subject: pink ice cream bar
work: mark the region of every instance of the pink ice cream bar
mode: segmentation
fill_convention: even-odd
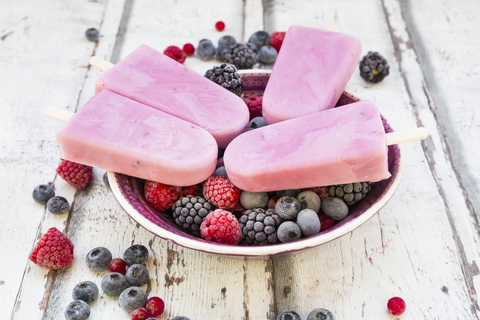
[[[262,111],[267,125],[333,108],[338,100],[357,66],[361,52],[361,44],[359,40],[351,36],[345,34],[298,26],[291,26],[288,30],[274,66],[267,86],[264,93]]]
[[[96,81],[96,92],[106,89],[164,112],[201,127],[213,135],[219,147],[225,148],[231,140],[243,131],[249,120],[249,112],[245,103],[236,95],[208,79],[159,52],[145,45],[141,45],[123,60],[110,69],[104,72]]]
[[[214,138],[204,129],[165,113],[106,90],[103,90],[97,94],[57,132],[56,136],[64,159],[132,176],[178,186],[192,185],[205,180],[214,172],[216,165],[218,148]]]
[[[377,107],[369,99],[344,106],[281,122],[244,133],[233,140],[226,150],[224,156],[225,167],[229,178],[234,185],[243,190],[257,192],[314,187],[368,181],[373,182],[391,177],[388,170],[387,147],[384,128]]]

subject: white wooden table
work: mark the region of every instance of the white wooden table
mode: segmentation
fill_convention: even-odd
[[[74,285],[83,280],[90,280],[99,284],[105,273],[95,274],[88,270],[83,260],[86,253],[95,246],[106,246],[117,257],[130,245],[139,243],[148,247],[151,254],[148,267],[152,279],[146,291],[164,299],[167,307],[161,319],[182,315],[194,319],[274,319],[282,311],[295,309],[304,319],[313,308],[322,307],[331,310],[337,319],[392,319],[386,308],[387,299],[401,296],[407,302],[407,310],[400,319],[479,319],[480,311],[477,293],[479,289],[480,197],[480,89],[480,18],[480,2],[463,0],[423,1],[375,0],[356,1],[260,0],[108,0],[30,0],[16,1],[0,0],[0,126],[1,130],[0,167],[0,319],[62,319]],[[243,42],[256,30],[285,31],[292,24],[323,28],[333,23],[340,23],[344,32],[359,38],[363,45],[362,56],[371,50],[383,54],[391,65],[390,74],[381,84],[369,85],[361,79],[357,69],[349,84],[349,88],[374,101],[395,129],[426,126],[432,134],[426,141],[404,144],[405,173],[399,188],[387,205],[367,223],[344,237],[289,258],[267,261],[243,261],[194,251],[174,245],[154,236],[132,221],[117,203],[102,181],[103,170],[95,168],[95,179],[86,190],[76,191],[55,174],[60,155],[54,132],[62,124],[41,115],[42,108],[51,104],[75,113],[94,93],[94,82],[100,72],[87,64],[93,54],[116,63],[140,44],[147,44],[161,51],[170,45],[196,44],[205,37],[215,42],[228,33]],[[75,245],[75,260],[72,266],[63,271],[49,271],[32,264],[27,257],[39,237],[51,226],[66,232]],[[54,181],[57,195],[65,196],[73,205],[71,212],[56,217],[32,200],[31,193],[36,185]],[[92,306],[90,319],[129,319],[129,315],[117,306],[117,299],[102,294]],[[203,62],[196,58],[188,58],[184,64],[202,74],[218,61]],[[101,38],[98,44],[86,41],[84,31],[91,26],[100,29]],[[222,19],[227,26],[224,32],[215,31],[214,23]]]

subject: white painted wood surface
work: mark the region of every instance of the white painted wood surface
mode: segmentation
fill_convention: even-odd
[[[480,110],[476,105],[480,71],[478,30],[480,21],[476,16],[480,5],[473,1],[416,1],[382,0],[352,1],[264,0],[198,1],[132,0],[64,1],[54,0],[17,2],[0,0],[0,90],[1,126],[0,172],[3,182],[0,186],[0,298],[1,319],[61,319],[74,285],[83,280],[91,280],[99,285],[104,273],[96,274],[89,271],[83,260],[86,253],[95,246],[106,246],[117,257],[130,245],[140,243],[148,247],[152,256],[148,265],[152,281],[145,287],[149,293],[165,299],[166,309],[160,320],[183,314],[191,319],[273,319],[282,311],[295,309],[304,319],[313,308],[324,307],[332,311],[337,319],[393,319],[386,311],[386,301],[393,296],[400,296],[407,302],[407,310],[401,319],[479,319],[478,287],[479,235],[478,216],[480,209],[479,181]],[[404,145],[405,175],[394,197],[374,218],[353,232],[339,239],[289,258],[267,261],[243,261],[184,249],[154,236],[133,222],[119,206],[102,181],[103,169],[94,169],[95,179],[85,190],[77,191],[55,175],[60,156],[54,133],[61,123],[41,115],[44,106],[53,105],[75,113],[94,93],[93,83],[101,71],[89,66],[88,59],[94,55],[116,63],[139,45],[145,43],[162,52],[169,45],[197,44],[204,37],[216,42],[222,35],[229,34],[245,42],[254,31],[264,28],[267,32],[284,31],[292,24],[324,28],[338,22],[344,32],[362,40],[363,52],[378,51],[389,60],[391,74],[381,83],[369,86],[356,71],[348,86],[376,103],[396,130],[425,126],[431,135],[424,141]],[[36,241],[50,226],[65,231],[75,244],[75,262],[64,271],[47,271],[29,262],[28,255]],[[31,193],[36,185],[52,181],[57,192],[74,204],[68,214],[54,216],[32,200]],[[117,306],[116,299],[103,295],[91,307],[91,319],[129,319],[128,315]],[[193,56],[184,65],[202,74],[218,61],[205,62]],[[98,28],[102,36],[97,44],[86,41],[84,31],[91,27]],[[226,30],[220,33],[213,28],[218,19],[226,22]]]

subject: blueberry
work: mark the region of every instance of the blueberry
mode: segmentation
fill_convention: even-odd
[[[221,45],[216,48],[215,58],[220,61],[224,61],[224,56],[227,50],[228,50],[228,46]]]
[[[207,39],[203,39],[202,41],[201,39],[196,49],[196,52],[198,56],[199,56],[201,60],[209,60],[213,59],[216,52],[216,51],[215,47],[211,41]]]
[[[92,303],[93,302],[97,299],[99,291],[97,285],[94,283],[90,281],[85,281],[78,283],[74,288],[72,294],[73,299],[76,300],[80,300],[84,301],[88,304]]]
[[[276,49],[268,45],[260,48],[257,53],[257,57],[258,61],[264,64],[273,64],[276,60],[277,56],[277,52]]]
[[[34,190],[32,194],[33,198],[37,203],[46,205],[48,201],[51,198],[55,196],[55,192],[52,186],[50,185],[42,184],[37,186]]]
[[[105,172],[103,176],[103,181],[106,186],[110,188],[110,186],[108,178],[108,172]]]
[[[295,198],[303,191],[300,189],[288,189],[290,190],[286,190],[276,191],[275,195],[279,197],[289,196],[290,197],[295,197]]]
[[[310,209],[304,209],[299,212],[297,216],[297,220],[296,222],[299,226],[301,230],[303,235],[307,237],[313,235],[314,235],[320,232],[321,224],[320,220],[316,212]]]
[[[322,308],[317,308],[310,312],[307,317],[307,320],[335,320],[334,316],[333,315],[329,310]]]
[[[344,219],[348,214],[348,207],[343,200],[339,198],[329,197],[324,199],[323,199],[321,203],[321,210],[329,217],[334,220],[338,221]]]
[[[108,269],[110,261],[112,260],[112,255],[110,251],[106,248],[102,247],[98,247],[93,249],[87,254],[86,259],[87,265],[92,271],[99,272],[103,271],[107,269]]]
[[[99,31],[97,29],[93,28],[89,28],[85,33],[86,36],[89,41],[93,41],[95,42],[99,40]]]
[[[176,317],[169,319],[172,320],[190,320],[189,318],[182,316],[176,316]]]
[[[254,43],[259,50],[262,46],[270,45],[270,36],[267,32],[263,31],[258,31],[251,35],[251,36],[248,41],[250,43]]]
[[[218,168],[217,168],[213,174],[213,176],[223,176],[227,177],[227,173],[225,167],[226,166],[222,166]]]
[[[236,43],[236,42],[235,38],[229,35],[226,35],[222,37],[218,40],[218,46],[224,46],[229,47],[231,45]]]
[[[127,266],[130,266],[134,264],[141,264],[145,266],[148,260],[149,254],[148,250],[145,246],[141,245],[133,245],[126,250],[123,256],[123,260],[126,262]]]
[[[253,192],[243,191],[241,194],[240,198],[240,202],[242,206],[246,209],[262,208],[266,208],[268,204],[269,198],[267,193],[265,192]]]
[[[101,287],[104,293],[109,296],[118,296],[126,289],[130,286],[127,281],[125,276],[124,275],[120,273],[113,272],[108,274],[103,278],[101,283]]]
[[[263,117],[256,117],[249,121],[247,132],[248,131],[258,128],[262,127],[267,126],[267,125]]]
[[[300,239],[301,235],[301,230],[299,226],[295,223],[291,221],[287,221],[285,222],[281,223],[277,230],[277,237],[282,243],[294,241]]]
[[[55,196],[55,197],[50,198],[47,203],[47,207],[49,211],[53,214],[63,214],[67,212],[68,212],[70,206],[69,205],[68,201],[63,197],[59,196]]]
[[[247,41],[246,46],[256,53],[258,51],[258,47],[254,44],[250,42],[248,42]]]
[[[149,281],[149,273],[147,269],[143,265],[139,264],[132,264],[128,269],[125,276],[126,276],[127,281],[130,285],[139,287],[144,285],[145,284]]]
[[[146,292],[142,289],[138,287],[131,287],[126,289],[120,294],[119,299],[119,306],[129,313],[130,313],[134,310],[145,306],[147,300],[147,296]]]
[[[276,320],[301,320],[301,317],[294,311],[285,311],[283,312],[277,316]]]
[[[65,311],[65,318],[68,320],[84,320],[88,318],[90,314],[90,309],[88,305],[85,301],[79,300],[75,300],[68,305]]]
[[[318,213],[320,209],[321,203],[320,197],[314,192],[312,191],[302,191],[297,197],[297,199],[300,203],[302,211],[304,209],[310,209]]]
[[[284,196],[279,199],[275,205],[275,212],[282,218],[287,220],[295,218],[301,209],[300,203],[296,198],[288,196]]]

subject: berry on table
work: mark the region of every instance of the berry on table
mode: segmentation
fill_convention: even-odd
[[[149,273],[145,266],[144,266],[140,264],[133,264],[128,268],[126,273],[125,276],[127,280],[127,281],[130,285],[140,287],[148,283],[149,279]]]
[[[276,52],[279,52],[284,40],[286,33],[287,32],[274,32],[271,34],[270,41],[270,45],[278,51]]]
[[[263,127],[267,125],[263,117],[256,117],[250,120],[248,125],[247,130],[248,131]]]
[[[239,69],[250,69],[254,66],[257,61],[256,55],[255,51],[248,47],[244,45],[239,43],[235,43],[228,48],[224,55],[224,62],[235,65]]]
[[[404,313],[406,308],[406,304],[404,300],[402,298],[398,297],[394,297],[390,299],[389,298],[387,305],[388,311],[393,315],[400,315]]]
[[[328,310],[323,308],[317,308],[310,312],[307,317],[307,320],[335,320],[335,318],[333,314]]]
[[[103,277],[101,283],[101,287],[104,293],[109,296],[118,296],[126,289],[130,286],[126,279],[126,278],[123,274],[115,272],[111,272]]]
[[[186,54],[185,51],[176,46],[170,46],[166,48],[163,53],[167,56],[178,62],[183,64],[186,58]]]
[[[196,50],[197,55],[199,56],[201,60],[207,61],[213,59],[215,55],[216,51],[215,47],[211,41],[207,39],[201,39],[199,43]]]
[[[109,264],[112,259],[112,255],[111,253],[107,248],[103,247],[98,247],[93,249],[86,255],[86,259],[87,265],[89,269],[95,272],[100,272],[105,270],[109,268]]]
[[[90,314],[90,309],[88,305],[85,301],[79,300],[75,300],[68,305],[64,313],[66,320],[84,320],[88,318]]]
[[[161,183],[150,180],[146,181],[144,189],[145,193],[145,198],[155,209],[163,211],[169,208],[182,196],[182,192],[181,187],[168,185]]]
[[[198,189],[198,185],[192,185],[190,186],[185,186],[181,188],[182,190],[182,195],[185,197],[189,195],[194,196],[196,196],[197,193],[199,188]]]
[[[241,77],[237,72],[236,67],[232,65],[222,64],[219,66],[215,66],[211,69],[207,70],[204,76],[208,79],[239,96],[242,94],[244,85],[243,81]]]
[[[99,31],[95,28],[90,28],[86,30],[85,35],[88,40],[93,42],[97,42],[99,39],[99,35],[100,37]]]
[[[206,200],[218,207],[224,209],[232,208],[240,199],[240,189],[233,185],[230,180],[226,177],[220,176],[211,177],[206,180],[203,187],[203,194]]]
[[[299,226],[294,222],[290,221],[286,221],[281,224],[280,225],[277,230],[277,236],[279,241],[283,243],[294,241],[300,239],[301,235],[301,230]]]
[[[249,110],[250,116],[250,120],[251,120],[257,117],[262,117],[262,103],[263,97],[258,95],[250,95],[250,96],[244,99],[244,101],[246,104]]]
[[[263,31],[258,31],[253,34],[250,37],[248,41],[250,43],[252,43],[259,49],[264,46],[269,45],[270,45],[270,36],[267,32]]]
[[[55,196],[55,192],[52,186],[48,184],[43,184],[36,186],[32,194],[32,196],[35,201],[36,202],[40,204],[47,204],[48,200],[53,197]]]
[[[232,36],[228,35],[224,35],[226,36],[222,36],[218,41],[218,46],[225,46],[229,47],[231,45],[236,43],[236,39]]]
[[[303,235],[306,237],[317,234],[320,232],[321,227],[321,223],[319,218],[316,212],[310,209],[303,209],[298,213],[296,222],[299,226],[301,230]]]
[[[283,221],[283,219],[271,209],[266,210],[259,208],[245,211],[239,220],[240,227],[242,231],[242,239],[245,244],[254,245],[267,245],[277,243],[277,229]]]
[[[276,49],[271,46],[266,45],[260,48],[257,52],[257,57],[258,61],[264,64],[273,64],[276,60],[278,54]]]
[[[29,257],[30,260],[41,267],[52,269],[62,269],[71,265],[74,259],[73,254],[74,245],[72,243],[62,232],[55,228],[50,228],[40,239],[35,246]]]
[[[299,314],[294,311],[285,311],[283,312],[277,316],[276,320],[301,320],[301,318]]]
[[[94,282],[90,281],[82,281],[75,286],[72,293],[72,298],[75,300],[82,300],[89,304],[93,302],[97,299],[99,291],[97,286]]]
[[[55,196],[55,197],[50,198],[47,203],[47,207],[50,212],[57,215],[63,214],[68,212],[70,207],[68,200],[63,197],[59,196]]]
[[[325,198],[321,203],[321,209],[327,216],[336,221],[338,221],[342,220],[348,215],[348,211],[349,211],[348,207],[342,199],[338,198],[328,197],[330,198]]]
[[[265,192],[253,192],[243,191],[240,196],[240,202],[242,206],[246,209],[263,208],[267,207],[269,199],[268,194]]]
[[[276,202],[275,207],[275,212],[282,218],[287,220],[295,218],[300,211],[301,207],[300,203],[296,198],[288,196],[283,196],[285,197],[282,197]]]
[[[205,220],[201,225],[200,230],[201,236],[205,239],[209,241],[226,244],[237,244],[241,240],[242,236],[238,220],[236,218],[233,214],[225,210],[218,209],[208,214]]]
[[[84,189],[87,185],[93,178],[93,167],[85,165],[62,159],[60,164],[56,171],[60,176],[64,180],[69,184],[75,188],[79,190]]]
[[[175,223],[185,230],[189,230],[194,236],[200,236],[200,227],[202,223],[205,219],[208,214],[214,210],[213,205],[200,196],[186,196],[178,200],[172,207],[173,211],[173,216]]]
[[[225,23],[222,21],[218,21],[217,23],[216,21],[215,28],[219,31],[223,31],[225,28]]]
[[[299,201],[301,206],[301,210],[306,209],[310,209],[316,212],[317,214],[320,210],[321,202],[320,198],[315,192],[308,190],[302,192],[297,196],[297,200]]]
[[[195,49],[193,45],[189,43],[188,43],[183,46],[183,51],[188,55],[193,55],[195,51]]]
[[[130,247],[124,252],[123,259],[126,263],[128,267],[134,264],[141,264],[145,266],[148,260],[149,254],[148,250],[145,246],[138,244]]]
[[[126,267],[126,263],[123,259],[119,258],[114,258],[116,259],[112,259],[109,264],[109,269],[111,272],[115,272],[123,274],[125,271]]]
[[[389,75],[389,67],[388,63],[385,58],[376,52],[369,51],[362,59],[359,64],[360,74],[363,79],[368,82],[375,83],[381,82],[385,77]]]
[[[119,299],[119,304],[121,308],[130,313],[134,310],[140,308],[144,307],[147,300],[147,293],[142,289],[138,287],[131,287],[126,289],[120,294]]]
[[[176,316],[176,317],[169,319],[172,320],[190,320],[189,318],[182,316]]]
[[[148,299],[145,305],[145,309],[147,310],[149,318],[150,317],[151,317],[155,318],[160,316],[163,312],[165,307],[165,303],[164,302],[161,298],[155,296]]]
[[[135,309],[131,314],[131,320],[143,320],[147,319],[148,315],[148,311],[145,308],[141,307],[142,308]]]

